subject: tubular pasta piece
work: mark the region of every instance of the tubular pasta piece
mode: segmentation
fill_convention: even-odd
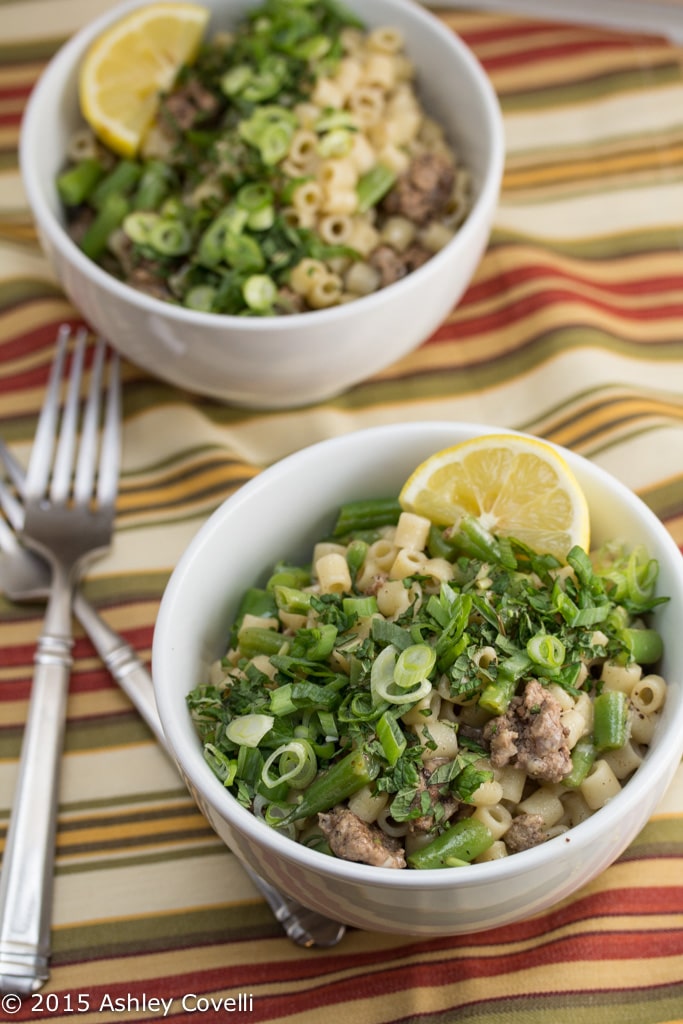
[[[406,725],[419,725],[425,723],[427,724],[438,719],[440,714],[442,703],[441,697],[436,690],[432,690],[428,695],[416,703],[416,705],[400,718]]]
[[[605,759],[601,758],[594,763],[588,774],[580,786],[580,791],[589,808],[594,811],[602,807],[620,791],[622,785]]]
[[[368,32],[366,43],[368,48],[379,53],[388,54],[398,54],[405,46],[403,33],[397,27],[391,26],[379,26]]]
[[[399,216],[394,216],[388,218],[380,230],[380,240],[399,252],[404,252],[413,242],[417,232],[417,228],[415,224],[407,218]]]
[[[405,548],[415,551],[423,551],[426,546],[431,525],[430,520],[423,516],[404,511],[400,514],[396,528],[394,539],[395,544],[400,548]]]
[[[372,265],[364,261],[357,261],[352,263],[345,275],[344,282],[346,288],[351,292],[357,295],[365,295],[370,294],[379,288],[380,281],[380,274]],[[353,224],[351,221],[350,225],[348,242],[352,232]]]
[[[509,810],[501,803],[488,806],[478,806],[473,815],[473,817],[481,822],[488,827],[495,840],[500,839],[508,829],[512,821],[512,816]]]
[[[428,727],[417,726],[413,728],[424,747],[423,760],[428,761],[439,758],[454,759],[458,751],[458,742],[456,730],[450,723],[442,720],[429,723]]]
[[[494,861],[509,856],[505,843],[500,839],[496,839],[488,849],[474,859],[474,863],[482,863]]]
[[[432,221],[423,228],[419,233],[418,240],[422,246],[430,252],[435,253],[444,248],[453,238],[455,234],[454,229],[438,221]]]
[[[364,787],[348,798],[348,808],[360,819],[369,824],[376,822],[379,815],[387,805],[388,799],[388,794],[384,792],[375,794],[368,785]]]
[[[545,787],[540,787],[518,804],[518,810],[524,813],[540,815],[546,828],[553,826],[561,819],[564,812],[563,804],[557,795]]]
[[[637,746],[636,746],[630,738],[622,747],[612,751],[605,752],[602,756],[619,780],[627,779],[642,763],[643,757]]]
[[[384,833],[395,838],[399,838],[408,835],[409,831],[409,825],[405,822],[396,822],[391,816],[389,806],[385,806],[379,813],[376,820],[376,823]]]
[[[413,595],[403,584],[402,580],[391,580],[383,583],[377,590],[376,597],[379,611],[388,619],[394,620],[407,611],[413,600]]]
[[[525,771],[519,768],[506,766],[502,768],[494,768],[494,777],[502,787],[502,799],[513,805],[517,805],[521,799],[525,786],[527,777]]]
[[[417,573],[421,572],[426,562],[426,557],[423,552],[413,551],[406,549],[399,549],[399,550],[389,572],[390,579],[400,580]]]
[[[637,711],[649,716],[663,708],[666,696],[666,683],[662,676],[654,674],[648,674],[640,679],[634,686],[630,694],[630,700]]]
[[[368,127],[379,122],[384,110],[384,99],[381,91],[375,87],[361,84],[351,92],[347,99],[347,103],[350,110],[358,119],[361,125]]]
[[[298,294],[306,296],[310,291],[315,281],[327,273],[326,267],[322,261],[306,257],[290,270],[289,284],[293,291]]]
[[[482,783],[470,796],[468,802],[477,808],[486,807],[492,807],[498,805],[503,798],[503,789],[500,783],[494,779]]]
[[[335,305],[338,303],[342,293],[342,282],[340,276],[328,272],[323,276],[316,278],[313,283],[311,288],[306,297],[310,306],[315,309],[320,309]]]
[[[649,745],[653,737],[656,724],[659,718],[659,712],[645,714],[634,707],[629,708],[628,725],[632,740],[636,743],[644,745]]]
[[[396,81],[396,69],[392,56],[385,52],[369,53],[362,67],[361,83],[388,92],[392,89]]]
[[[620,690],[629,696],[634,686],[642,676],[642,668],[638,665],[634,663],[626,665],[620,665],[613,661],[609,660],[603,664],[600,677],[603,683],[603,688],[611,690]]]
[[[323,216],[318,221],[318,231],[323,241],[329,244],[347,244],[351,231],[351,220],[348,215],[341,213],[336,213]]]
[[[344,556],[335,552],[330,552],[317,559],[315,563],[315,572],[319,582],[322,593],[342,593],[351,590],[351,579],[348,565]]]
[[[368,257],[379,244],[379,233],[365,217],[357,215],[352,218],[351,229],[347,243],[350,247],[354,249],[363,257]]]

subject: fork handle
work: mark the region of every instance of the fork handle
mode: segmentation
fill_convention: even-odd
[[[108,669],[151,729],[164,751],[173,759],[158,713],[154,693],[152,678],[132,647],[117,633],[108,626],[80,591],[76,590],[73,602],[73,610]],[[267,901],[276,918],[292,941],[307,948],[332,946],[341,940],[346,930],[344,925],[329,919],[285,896],[243,863],[243,867],[256,887]]]
[[[58,803],[59,766],[63,747],[69,679],[72,660],[70,638],[44,632],[37,643],[34,674],[27,721],[22,744],[17,783],[0,878],[0,987],[3,991],[24,994],[37,991],[48,978],[53,874]]]
[[[136,708],[163,748],[167,750],[167,743],[158,713],[151,676],[133,648],[116,632],[109,627],[93,607],[77,588],[72,604],[74,612],[104,663],[113,677]]]

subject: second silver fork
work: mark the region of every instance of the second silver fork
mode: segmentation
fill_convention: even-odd
[[[87,334],[79,331],[73,353],[67,393],[60,425],[61,387],[71,332],[63,327],[58,335],[47,394],[39,420],[26,480],[23,539],[49,562],[52,578],[43,629],[36,648],[34,677],[19,766],[19,773],[0,878],[0,987],[3,991],[26,994],[38,990],[49,976],[51,911],[60,760],[62,752],[71,661],[71,604],[74,588],[88,561],[105,551],[111,540],[118,483],[121,414],[118,358],[112,354],[104,420],[100,430],[101,392],[106,346],[100,338],[95,349],[88,396],[79,432],[80,398]]]
[[[173,756],[168,746],[156,706],[151,676],[131,646],[104,622],[96,610],[77,588],[73,603],[73,610],[109,671],[141,715],[171,760]],[[306,948],[327,948],[337,944],[345,934],[345,926],[322,915],[287,897],[244,864],[244,869],[268,903],[276,919],[293,942]],[[0,586],[13,601],[29,601],[47,597],[49,578],[46,563],[21,545],[7,523],[0,516]],[[0,502],[7,518],[14,528],[18,528],[23,520],[23,508],[20,502],[8,489],[0,477]],[[0,447],[0,457],[13,481],[19,495],[23,494],[24,484],[23,470],[8,450]]]

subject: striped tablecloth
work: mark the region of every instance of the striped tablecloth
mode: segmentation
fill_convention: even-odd
[[[297,412],[244,412],[182,393],[126,363],[124,460],[115,545],[88,582],[87,591],[104,615],[148,660],[156,611],[167,578],[188,540],[219,502],[265,466],[307,443],[361,427],[400,420],[462,419],[528,430],[579,451],[637,490],[683,545],[683,53],[664,37],[627,34],[489,12],[440,8],[437,15],[464,37],[485,64],[503,105],[508,155],[501,200],[489,249],[462,303],[428,342],[412,355],[333,401]],[[138,716],[104,671],[85,635],[78,631],[61,790],[51,980],[10,1019],[157,1020],[326,1021],[350,1015],[360,1024],[429,1021],[660,1024],[683,1021],[683,771],[679,773],[653,819],[617,864],[561,906],[515,926],[466,937],[423,940],[350,931],[334,951],[305,951],[289,943],[234,858],[212,834]],[[26,460],[59,322],[79,318],[58,287],[38,247],[18,174],[16,154],[22,108],[42,66],[66,36],[105,6],[108,0],[3,0],[0,17],[0,435]],[[7,825],[41,610],[0,600],[0,822]],[[210,998],[237,1000],[210,1010]]]

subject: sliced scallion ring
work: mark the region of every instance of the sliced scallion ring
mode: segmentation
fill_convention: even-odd
[[[232,742],[242,746],[256,748],[264,737],[272,729],[274,722],[274,716],[258,713],[251,713],[233,718],[226,728],[226,736]]]
[[[527,652],[534,663],[544,668],[560,668],[564,663],[566,652],[565,646],[559,638],[551,634],[539,633],[529,639],[526,646]]]
[[[304,789],[313,781],[317,772],[317,761],[315,753],[310,743],[302,737],[281,745],[272,752],[264,764],[261,777],[264,784],[271,789],[286,782],[291,788]],[[276,768],[277,774],[273,773]]]
[[[398,657],[394,670],[394,681],[399,688],[406,689],[411,689],[429,676],[436,662],[436,653],[433,647],[427,644],[414,644],[404,649]]]

